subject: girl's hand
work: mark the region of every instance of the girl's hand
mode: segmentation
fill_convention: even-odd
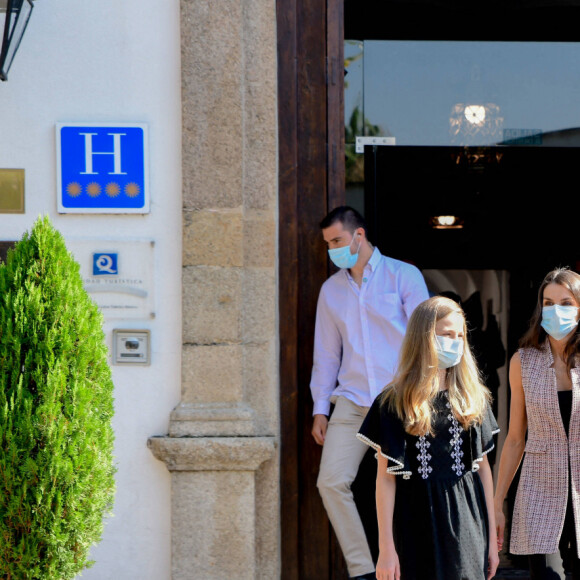
[[[493,544],[490,543],[489,547],[488,566],[488,574],[487,578],[490,580],[495,576],[499,563],[499,556],[497,552],[494,548]]]
[[[398,556],[393,544],[388,547],[384,550],[380,550],[376,570],[376,576],[377,580],[400,580],[400,569]]]
[[[505,516],[503,510],[495,508],[495,513],[496,529],[497,537],[497,552],[501,551],[503,547],[504,536],[505,526]],[[492,551],[492,547],[490,544],[490,552]]]

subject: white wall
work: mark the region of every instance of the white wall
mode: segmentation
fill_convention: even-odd
[[[81,576],[86,579],[161,580],[170,578],[170,477],[165,465],[153,458],[146,445],[148,436],[167,433],[169,414],[180,398],[181,308],[181,140],[179,0],[117,0],[37,0],[29,26],[6,82],[0,84],[0,168],[24,168],[26,173],[26,213],[22,215],[0,214],[0,240],[18,240],[40,214],[49,214],[55,226],[67,237],[135,237],[155,240],[155,273],[156,319],[106,322],[105,329],[110,342],[112,328],[150,328],[152,337],[152,363],[150,367],[113,367],[116,403],[117,493],[113,519],[107,520],[103,542],[91,552],[97,564]],[[58,215],[56,211],[56,175],[55,122],[144,122],[149,124],[151,205],[150,215]]]

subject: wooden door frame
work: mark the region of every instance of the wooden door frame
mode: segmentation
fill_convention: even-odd
[[[337,548],[315,485],[321,451],[310,436],[312,404],[309,390],[315,311],[319,290],[328,273],[328,263],[318,224],[330,209],[344,203],[344,111],[343,0],[277,0],[279,119],[279,282],[281,450],[281,513],[282,579],[295,580],[306,578],[342,578],[345,573],[340,552]]]
[[[282,578],[290,580],[340,578],[346,574],[315,486],[320,450],[310,437],[311,401],[309,389],[315,309],[319,288],[328,275],[328,265],[318,226],[319,220],[332,208],[345,202],[344,179],[344,83],[343,73],[344,0],[276,0],[278,45],[279,179],[279,287],[281,447],[281,512]],[[497,40],[531,40],[576,41],[576,25],[580,2],[568,7],[561,6],[546,12],[543,6],[525,8],[542,26],[519,28],[520,2],[507,0],[513,17],[496,22],[493,10],[488,16],[492,21],[492,28],[485,21],[475,30],[456,26],[457,22],[447,16],[455,14],[459,4],[449,0],[447,10],[439,3],[426,0],[420,8],[423,20],[437,22],[432,28],[431,39],[452,38],[470,40],[489,37],[491,29]],[[409,40],[419,33],[416,24],[417,4],[390,2],[388,7],[392,38]],[[385,19],[364,11],[358,17],[367,38],[383,38]],[[380,7],[381,3],[368,3],[368,8]],[[460,11],[456,19],[465,19],[464,11]],[[375,37],[371,28],[376,24]]]

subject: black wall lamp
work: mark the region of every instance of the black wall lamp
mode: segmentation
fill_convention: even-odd
[[[33,9],[33,0],[0,0],[0,31],[2,31],[2,41],[0,55],[0,78],[3,82],[7,80],[7,75],[19,46],[25,31]]]

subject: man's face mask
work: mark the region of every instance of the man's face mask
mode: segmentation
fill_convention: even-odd
[[[346,246],[338,248],[330,249],[327,251],[331,260],[338,268],[349,269],[355,265],[358,259],[361,242],[359,233],[359,241],[356,253],[352,254],[351,251],[351,247],[355,239],[354,233],[350,244]]]

